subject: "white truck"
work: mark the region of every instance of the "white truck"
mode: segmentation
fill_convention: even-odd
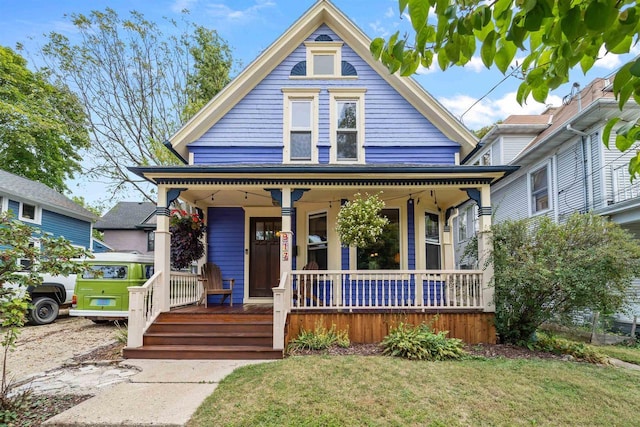
[[[76,275],[62,276],[54,276],[47,274],[43,274],[43,283],[36,287],[30,286],[23,290],[30,295],[32,307],[28,313],[28,322],[34,325],[42,325],[52,323],[58,316],[60,307],[67,307],[71,305],[76,279]]]

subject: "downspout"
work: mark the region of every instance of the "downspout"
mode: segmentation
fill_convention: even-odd
[[[450,229],[452,242],[451,247],[451,251],[452,259],[454,262],[454,269],[456,269],[456,248],[457,246],[455,241],[455,237],[456,233],[454,231],[453,227],[454,219],[458,218],[459,213],[459,209],[455,208],[453,213],[449,218],[449,227]]]
[[[576,129],[571,126],[571,124],[566,125],[566,130],[577,135],[581,136],[581,145],[583,169],[584,185],[584,192],[585,202],[584,211],[585,213],[589,211],[589,186],[587,180],[588,179],[587,156],[586,147],[588,134],[582,131]]]

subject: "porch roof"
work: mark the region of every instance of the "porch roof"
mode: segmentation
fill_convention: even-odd
[[[284,185],[381,185],[468,185],[491,184],[516,171],[519,166],[473,166],[467,165],[435,166],[408,164],[343,165],[327,164],[314,165],[306,164],[293,164],[289,165],[275,164],[221,164],[217,165],[152,166],[128,168],[134,173],[156,184],[186,185],[193,184],[242,184],[253,185],[257,184]]]

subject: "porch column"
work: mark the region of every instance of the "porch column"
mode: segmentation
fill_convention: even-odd
[[[154,290],[154,305],[157,304],[161,312],[168,312],[170,308],[170,240],[171,235],[169,228],[170,211],[167,205],[167,188],[160,185],[158,187],[158,198],[156,210],[157,225],[155,233],[154,267],[156,272],[163,272],[159,279],[160,285],[158,289]]]
[[[490,185],[483,185],[480,190],[480,205],[478,210],[479,220],[478,249],[478,254],[479,266],[483,271],[482,287],[483,291],[484,309],[485,312],[495,312],[494,291],[493,286],[490,286],[493,275],[493,267],[492,263],[487,263],[492,249],[491,234],[492,212],[490,193]]]
[[[293,245],[292,220],[292,206],[291,187],[286,187],[281,189],[281,194],[282,198],[281,203],[281,215],[282,227],[280,237],[280,275],[292,271]]]

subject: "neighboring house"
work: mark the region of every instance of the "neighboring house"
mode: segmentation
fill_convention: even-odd
[[[232,306],[273,306],[273,349],[283,349],[286,323],[290,339],[304,322],[314,321],[320,307],[324,313],[341,313],[355,341],[376,340],[390,325],[379,313],[440,313],[440,326],[469,341],[494,341],[492,291],[487,285],[489,271],[455,271],[454,249],[450,231],[450,216],[454,208],[476,193],[486,204],[480,212],[479,228],[487,229],[491,220],[490,185],[518,168],[507,166],[461,166],[458,161],[472,153],[478,139],[412,79],[393,75],[369,54],[370,39],[329,1],[321,0],[313,6],[170,139],[170,149],[185,161],[181,166],[133,167],[131,171],[158,185],[155,301],[161,301],[160,312],[174,305],[174,275],[169,274],[169,203],[177,197],[204,213],[208,229],[206,261],[218,263],[224,277],[234,278]],[[390,221],[384,240],[374,250],[342,247],[334,226],[341,205],[359,193],[378,194],[387,203],[383,213]],[[143,342],[135,321],[129,321],[129,347],[139,347]],[[142,306],[135,305],[129,313],[142,313]],[[156,315],[146,311],[146,323]]]
[[[60,236],[66,238],[71,244],[88,249],[92,249],[92,225],[96,218],[94,214],[60,193],[41,183],[24,178],[0,169],[0,212],[11,210],[16,219],[40,229],[44,232],[56,237]],[[34,244],[39,244],[34,238]]]
[[[103,232],[103,242],[109,250],[124,252],[136,252],[142,254],[150,254],[154,252],[155,244],[154,238],[156,225],[155,204],[147,202],[119,202],[95,223],[94,228],[99,231]]]
[[[503,123],[495,125],[482,139],[474,152],[464,160],[463,164],[518,165],[520,169],[493,186],[491,195],[494,208],[494,222],[546,215],[560,223],[574,212],[591,212],[607,216],[640,237],[640,182],[630,183],[628,171],[629,158],[636,155],[636,149],[623,153],[615,149],[615,132],[612,132],[609,151],[602,142],[602,132],[607,121],[613,117],[620,117],[624,120],[637,120],[640,108],[632,102],[621,113],[612,91],[612,80],[598,78],[582,90],[575,84],[571,95],[565,97],[563,106],[549,109],[539,116],[510,116]],[[454,224],[457,253],[455,262],[459,266],[468,266],[468,262],[462,255],[466,241],[474,234],[475,204],[466,203],[460,207]],[[640,280],[636,280],[631,291],[635,297],[640,293]],[[617,320],[628,323],[632,320],[627,315],[619,315]],[[635,314],[640,315],[640,306],[635,305]]]

